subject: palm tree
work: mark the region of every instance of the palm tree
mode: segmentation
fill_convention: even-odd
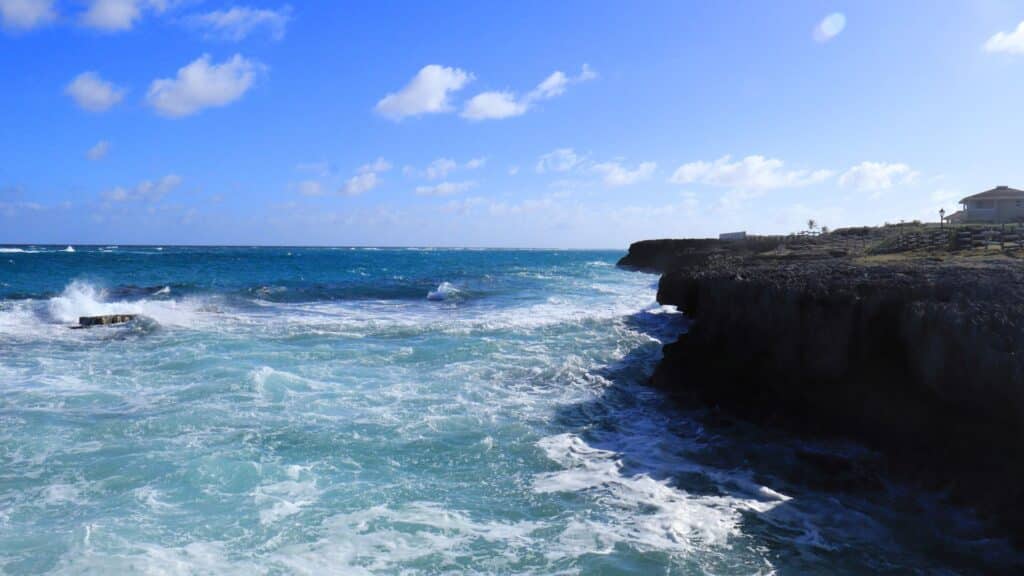
[[[808,229],[813,232],[817,227],[817,223],[814,219],[810,219],[807,221]]]

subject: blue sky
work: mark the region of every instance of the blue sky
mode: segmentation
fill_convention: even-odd
[[[1024,131],[1024,4],[1010,0],[957,2],[381,2],[221,2],[194,0],[0,0],[0,243],[137,243],[621,247],[642,237],[709,236],[734,229],[776,234],[801,229],[810,217],[829,227],[936,218],[938,208],[955,209],[958,198],[1000,184],[1024,186],[1020,136]]]

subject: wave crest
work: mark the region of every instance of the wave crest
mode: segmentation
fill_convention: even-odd
[[[434,301],[440,301],[449,300],[456,296],[460,295],[460,291],[452,284],[448,282],[442,282],[437,288],[436,290],[428,292],[427,299]]]

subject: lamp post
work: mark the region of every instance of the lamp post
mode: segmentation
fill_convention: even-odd
[[[945,212],[944,208],[940,208],[939,212],[940,216],[940,229],[944,229],[944,218]]]

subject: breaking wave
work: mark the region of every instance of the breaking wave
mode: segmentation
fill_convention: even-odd
[[[166,300],[154,301],[143,299],[130,301],[122,300],[108,300],[107,291],[87,282],[75,281],[68,285],[59,296],[51,298],[48,303],[48,309],[51,317],[59,323],[77,323],[80,316],[92,316],[114,314],[133,314],[146,316],[166,326],[188,326],[193,324],[198,311],[196,304]]]
[[[449,300],[459,295],[460,291],[452,284],[448,282],[442,282],[435,290],[428,292],[427,297],[428,300],[439,301]]]

